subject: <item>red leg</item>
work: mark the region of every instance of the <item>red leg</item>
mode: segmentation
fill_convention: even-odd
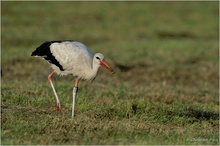
[[[58,113],[61,108],[61,107],[60,103],[59,98],[55,90],[54,86],[52,82],[52,79],[51,79],[55,72],[54,70],[52,73],[48,75],[48,80],[50,83],[56,98],[57,105],[56,106],[56,113]]]
[[[48,81],[50,82],[53,75],[54,75],[55,71],[52,72],[52,73],[48,75]]]
[[[80,80],[76,80],[75,85],[75,87],[78,87],[79,81]]]

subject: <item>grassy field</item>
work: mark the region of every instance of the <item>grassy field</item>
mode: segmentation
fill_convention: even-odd
[[[16,144],[40,144],[49,145],[96,144],[102,145],[125,144],[129,145],[146,144],[182,144],[219,145],[219,139],[219,14],[219,2],[1,2],[1,110],[1,145]],[[72,76],[59,77],[55,74],[54,79],[55,87],[61,100],[62,114],[55,114],[55,97],[46,76],[52,71],[47,62],[41,59],[30,56],[37,46],[47,40],[61,40],[65,39],[76,40],[86,44],[95,52],[102,52],[116,73],[112,75],[106,70],[101,68],[97,77],[92,83],[80,82],[78,95],[76,101],[75,118],[71,118],[72,89],[75,81]]]

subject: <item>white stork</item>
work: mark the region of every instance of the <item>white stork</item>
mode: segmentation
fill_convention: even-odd
[[[50,74],[48,76],[48,80],[50,83],[56,98],[57,105],[56,106],[56,110],[57,114],[58,112],[61,108],[60,101],[55,89],[51,77],[56,73],[59,75],[66,75],[71,74],[76,77],[76,80],[75,85],[73,89],[73,93],[72,114],[72,118],[74,115],[75,100],[78,89],[78,84],[80,79],[85,80],[92,80],[96,77],[99,67],[102,66],[106,68],[111,71],[112,75],[114,73],[113,69],[108,65],[104,58],[103,54],[99,53],[94,54],[88,47],[83,44],[79,42],[73,41],[46,41],[38,47],[36,49],[32,54],[31,56],[39,57],[39,56],[43,58],[48,61],[51,65],[51,66],[54,71]]]

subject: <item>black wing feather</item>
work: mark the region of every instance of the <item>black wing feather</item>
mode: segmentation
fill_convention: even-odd
[[[38,47],[36,49],[34,52],[32,52],[31,56],[40,56],[42,57],[50,63],[51,63],[57,66],[62,71],[64,71],[63,67],[60,64],[53,55],[50,50],[50,45],[54,43],[60,43],[63,41],[47,41],[45,42]]]

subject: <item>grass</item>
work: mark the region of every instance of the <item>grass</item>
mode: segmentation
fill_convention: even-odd
[[[18,144],[25,144],[32,145],[36,144],[51,145],[94,144],[92,145],[119,144],[146,144],[157,145],[164,144],[215,145],[219,144],[219,35],[219,9],[218,2],[2,2],[1,28],[2,34],[1,45],[1,69],[2,73],[1,82],[1,145]],[[117,72],[113,75],[101,67],[97,78],[91,83],[79,82],[79,91],[76,102],[76,116],[71,120],[71,96],[74,78],[70,76],[60,77],[54,76],[55,87],[61,100],[62,114],[55,114],[55,98],[46,76],[52,71],[46,61],[30,56],[31,52],[42,43],[47,40],[59,40],[71,39],[83,42],[89,46],[94,52],[101,52],[105,55],[107,60]]]

